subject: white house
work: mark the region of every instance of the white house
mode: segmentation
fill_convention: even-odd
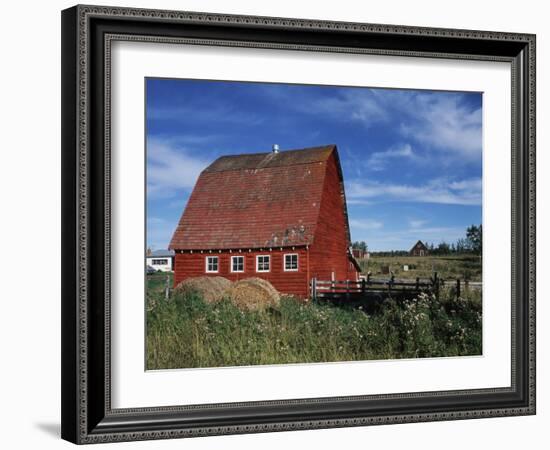
[[[154,251],[148,250],[146,256],[146,262],[148,270],[151,268],[156,271],[169,272],[173,271],[174,250],[156,250]]]

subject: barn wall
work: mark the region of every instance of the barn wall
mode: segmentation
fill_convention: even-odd
[[[279,292],[294,295],[303,299],[308,297],[307,256],[307,250],[303,247],[293,250],[289,249],[268,251],[247,251],[230,253],[226,251],[222,252],[205,253],[195,252],[175,253],[174,287],[186,278],[204,276],[221,276],[233,281],[246,278],[257,277],[269,281]],[[284,256],[288,253],[298,253],[298,272],[284,271]],[[256,255],[271,255],[270,272],[256,272]],[[231,273],[230,268],[231,256],[244,255],[244,273]],[[219,256],[219,273],[206,273],[206,256]]]
[[[330,280],[333,272],[336,280],[355,280],[358,275],[348,257],[348,241],[346,231],[346,218],[344,212],[344,201],[342,196],[337,164],[333,154],[327,162],[326,173],[321,202],[319,217],[315,233],[314,241],[310,248],[310,258],[311,276],[323,280]]]

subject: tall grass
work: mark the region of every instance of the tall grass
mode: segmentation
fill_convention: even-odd
[[[425,294],[409,301],[397,302],[390,299],[375,313],[369,314],[360,309],[301,303],[290,297],[283,298],[279,307],[259,312],[243,312],[227,301],[208,305],[196,294],[177,294],[168,301],[158,296],[148,296],[147,319],[147,368],[154,369],[324,362],[472,355],[481,355],[481,295],[473,292],[471,297],[455,299],[452,290],[443,290],[439,300]]]

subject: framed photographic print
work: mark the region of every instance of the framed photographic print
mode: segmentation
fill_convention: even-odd
[[[76,6],[62,12],[62,184],[63,188],[62,347],[62,437],[75,444],[535,414],[535,35],[91,6]]]

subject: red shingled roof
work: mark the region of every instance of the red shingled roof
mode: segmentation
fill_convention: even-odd
[[[305,245],[313,242],[319,210],[327,160],[333,155],[338,159],[336,145],[304,149],[220,157],[201,173],[168,248],[189,250],[282,247]]]

